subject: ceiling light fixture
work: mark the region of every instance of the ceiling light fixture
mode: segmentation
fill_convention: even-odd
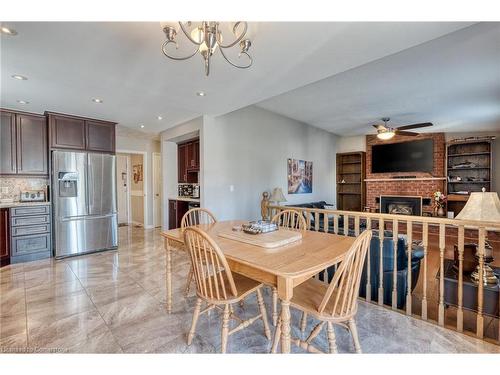
[[[145,126],[144,125],[140,125],[140,128],[144,128]]]
[[[17,31],[11,28],[5,27],[6,26],[1,26],[0,29],[1,33],[7,35],[13,36],[17,35]]]
[[[390,129],[384,130],[379,130],[376,137],[382,140],[387,140],[392,139],[395,135],[395,134],[394,130]]]
[[[205,70],[206,77],[210,72],[210,59],[219,46],[220,53],[226,61],[234,67],[243,69],[248,68],[252,65],[253,61],[248,52],[252,42],[248,39],[244,39],[248,28],[247,22],[239,21],[233,24],[232,31],[235,38],[232,42],[226,44],[222,44],[223,38],[219,22],[213,21],[203,21],[200,26],[196,26],[191,30],[192,22],[188,21],[185,26],[182,22],[179,22],[180,29],[189,41],[196,46],[196,50],[188,56],[180,57],[170,55],[167,51],[167,47],[171,44],[175,45],[175,49],[179,49],[176,40],[177,31],[175,27],[168,25],[162,28],[167,40],[162,45],[163,54],[167,57],[174,60],[186,60],[193,57],[198,51],[204,60]],[[239,44],[240,51],[238,57],[239,59],[243,54],[248,61],[246,64],[239,65],[229,59],[225,54],[224,50],[232,47]]]
[[[92,98],[92,101],[96,103],[103,103],[103,100],[98,98]]]
[[[20,104],[24,104],[22,105],[26,104],[29,104],[29,101],[22,100],[18,100],[16,101]]]
[[[156,117],[159,119],[157,120],[161,120],[164,118],[161,116]]]
[[[13,78],[19,80],[25,80],[29,79],[27,77],[22,75],[15,74],[11,76]]]
[[[205,92],[201,91],[200,91],[196,93],[196,95],[202,97],[206,95]]]

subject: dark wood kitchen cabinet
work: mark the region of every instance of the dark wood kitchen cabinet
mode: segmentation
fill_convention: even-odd
[[[1,112],[0,133],[0,175],[17,174],[17,169],[16,160],[17,156],[16,149],[17,146],[16,141],[16,128],[15,113],[11,112],[3,111]]]
[[[49,124],[49,131],[50,147],[54,149],[65,149],[82,150],[102,152],[115,153],[115,127],[116,123],[69,115],[49,112],[46,112]]]
[[[115,123],[112,123],[100,121],[92,121],[88,120],[90,121],[86,121],[86,149],[91,151],[114,152],[115,150]]]
[[[9,246],[10,248],[9,237],[9,208],[1,208],[0,211],[0,267],[6,265],[10,263],[10,251]]]
[[[175,200],[169,200],[169,229],[175,229],[180,227],[182,219],[184,215],[189,209],[189,203],[185,201]]]
[[[198,183],[198,172],[200,168],[200,162],[199,143],[199,139],[195,139],[178,145],[178,183]]]
[[[47,125],[45,117],[40,115],[13,111],[1,110],[1,143],[0,148],[1,152],[0,173],[2,175],[48,176]]]

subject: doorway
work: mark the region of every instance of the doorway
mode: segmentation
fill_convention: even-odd
[[[120,151],[116,153],[117,159],[117,198],[118,220],[119,226],[132,225],[146,227],[147,207],[146,197],[147,185],[147,176],[146,165],[147,155],[145,152],[131,151]]]
[[[127,225],[131,222],[130,213],[130,201],[129,197],[130,175],[130,159],[129,155],[123,154],[117,154],[116,157],[117,169],[116,167],[117,175],[116,179],[117,183],[117,199],[118,221],[119,226]]]
[[[162,199],[161,194],[162,179],[161,172],[161,154],[155,151],[153,154],[153,215],[153,224],[154,228],[162,226],[162,214],[161,203]]]

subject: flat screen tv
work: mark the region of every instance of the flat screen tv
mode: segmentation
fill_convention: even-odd
[[[408,172],[433,172],[433,139],[424,140],[412,141],[388,144],[376,145],[372,146],[372,173]]]

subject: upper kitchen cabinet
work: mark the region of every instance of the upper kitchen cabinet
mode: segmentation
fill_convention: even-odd
[[[1,110],[1,122],[0,147],[1,151],[0,174],[5,175],[48,176],[47,126],[45,116],[13,111]]]
[[[9,174],[17,174],[17,169],[16,160],[17,156],[16,149],[16,128],[15,113],[6,111],[1,111],[0,130],[0,150],[1,154],[0,161],[0,174],[4,175]]]
[[[200,168],[199,155],[199,139],[195,139],[184,143],[178,144],[178,183],[198,183],[198,172]]]
[[[87,150],[95,151],[110,152],[115,152],[115,123],[105,122],[101,121],[87,120],[86,123],[86,146]]]
[[[62,114],[47,112],[49,125],[49,136],[51,149],[67,149],[82,150],[115,153],[115,123]]]

